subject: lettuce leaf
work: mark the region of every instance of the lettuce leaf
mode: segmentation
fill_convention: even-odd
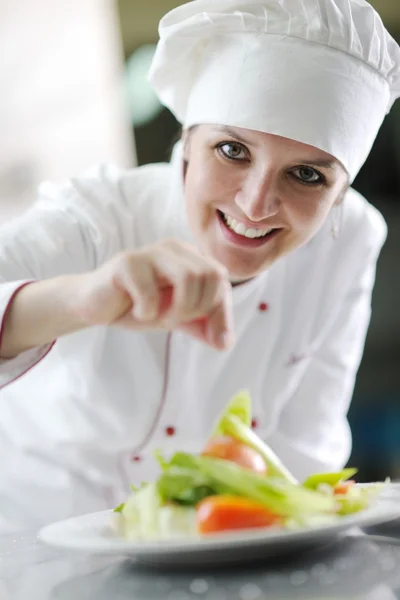
[[[156,483],[152,483],[144,486],[130,496],[122,509],[120,513],[122,517],[124,536],[128,538],[137,536],[139,537],[144,536],[148,539],[157,538],[159,531],[159,511],[162,505],[162,501],[157,489]]]
[[[157,482],[157,486],[158,492],[164,502],[172,501],[182,505],[195,506],[202,500],[207,497],[218,493],[212,486],[209,478],[204,475],[201,471],[193,469],[173,466],[166,469]]]
[[[129,540],[157,540],[177,538],[186,538],[197,534],[196,527],[196,509],[172,504],[162,506],[158,493],[152,484],[131,495],[123,509],[116,517],[117,521],[114,522],[114,528],[118,534]]]

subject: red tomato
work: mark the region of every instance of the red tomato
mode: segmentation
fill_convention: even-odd
[[[337,495],[343,495],[348,493],[351,488],[355,483],[355,481],[353,480],[349,480],[347,481],[339,482],[334,488],[334,494]]]
[[[252,500],[240,497],[222,495],[218,496],[209,497],[200,502],[197,508],[197,528],[200,533],[205,534],[240,529],[261,528],[282,523],[282,518],[270,511],[260,504]]]
[[[218,458],[234,462],[242,467],[263,475],[267,474],[267,466],[265,461],[263,458],[257,451],[243,443],[231,437],[225,436],[221,436],[210,440],[202,454],[204,456]]]

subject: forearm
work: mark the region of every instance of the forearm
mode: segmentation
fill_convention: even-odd
[[[50,343],[61,336],[78,331],[87,326],[75,308],[75,300],[82,275],[72,275],[59,277],[42,281],[34,282],[25,286],[17,292],[4,318],[0,350],[0,359],[10,359],[27,350]]]

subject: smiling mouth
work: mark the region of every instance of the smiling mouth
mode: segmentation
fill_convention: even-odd
[[[252,240],[262,240],[267,238],[273,233],[279,230],[276,228],[265,228],[261,229],[257,228],[247,228],[244,224],[237,221],[233,218],[219,210],[217,210],[218,215],[220,219],[229,230],[238,236]]]

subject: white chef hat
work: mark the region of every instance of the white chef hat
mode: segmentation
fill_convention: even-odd
[[[282,136],[320,148],[340,160],[353,180],[368,156],[382,122],[396,98],[400,97],[400,47],[387,31],[375,10],[365,0],[194,0],[169,12],[160,22],[160,38],[150,71],[149,78],[162,102],[186,128],[203,122],[247,128]]]

